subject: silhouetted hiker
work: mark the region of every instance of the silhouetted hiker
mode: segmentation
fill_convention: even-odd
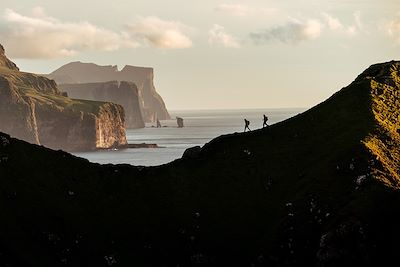
[[[263,128],[269,126],[267,123],[268,119],[268,118],[264,113],[263,118]]]
[[[247,128],[248,131],[251,131],[249,127],[250,123],[251,122],[246,119],[244,119],[245,125],[244,131],[245,133]]]
[[[159,120],[157,118],[157,128],[161,128],[162,126]]]

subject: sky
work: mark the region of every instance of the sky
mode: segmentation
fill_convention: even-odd
[[[307,108],[319,103],[353,81],[364,69],[373,64],[400,59],[400,0],[258,0],[234,1],[204,0],[200,1],[174,0],[165,1],[143,0],[84,0],[0,0],[0,42],[5,47],[7,55],[24,71],[36,73],[48,73],[71,61],[92,62],[101,65],[117,65],[121,69],[126,65],[153,67],[155,71],[155,85],[170,110],[196,109]]]

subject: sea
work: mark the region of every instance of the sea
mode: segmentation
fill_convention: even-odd
[[[76,156],[88,159],[90,162],[105,164],[129,164],[139,166],[153,166],[165,164],[182,157],[184,151],[188,148],[196,146],[202,146],[213,139],[221,135],[244,131],[244,119],[250,120],[250,129],[254,130],[262,127],[264,114],[269,118],[268,123],[273,124],[285,120],[306,110],[303,108],[292,108],[290,109],[269,109],[225,110],[188,110],[170,111],[172,120],[167,120],[161,121],[162,127],[157,129],[154,123],[147,123],[145,128],[139,129],[127,129],[127,139],[128,143],[137,144],[145,143],[150,144],[157,144],[159,148],[134,148],[114,150],[116,149],[87,152],[74,153]],[[178,128],[175,117],[180,117],[184,119],[184,128]]]

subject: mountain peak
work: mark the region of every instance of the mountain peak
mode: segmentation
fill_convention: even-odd
[[[393,61],[386,62],[372,65],[359,75],[356,80],[357,81],[365,79],[375,80],[375,81],[383,83],[387,83],[394,87],[395,83],[395,76],[399,76],[400,70],[400,61]]]
[[[16,70],[18,71],[19,69],[14,62],[13,62],[7,58],[5,54],[5,50],[3,46],[0,43],[0,67],[4,67],[12,70]]]

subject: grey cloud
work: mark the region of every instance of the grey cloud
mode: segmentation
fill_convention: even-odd
[[[258,44],[262,44],[267,43],[271,41],[280,41],[284,43],[291,44],[296,44],[302,41],[310,40],[318,38],[321,34],[323,25],[319,20],[309,19],[305,21],[302,21],[294,19],[290,19],[290,21],[284,25],[274,27],[262,30],[262,31],[250,33],[250,37],[254,43]]]

